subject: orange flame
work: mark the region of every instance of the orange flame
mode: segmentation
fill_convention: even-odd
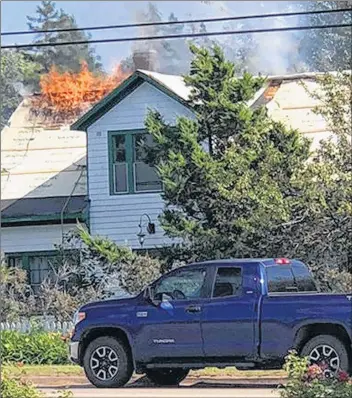
[[[55,67],[52,67],[49,73],[42,76],[40,80],[41,94],[40,98],[36,99],[35,104],[36,109],[45,108],[50,108],[53,113],[58,113],[63,117],[79,115],[83,110],[87,108],[87,104],[91,105],[97,102],[110,92],[130,75],[123,71],[119,64],[111,75],[97,75],[90,71],[86,62],[83,62],[80,71],[77,73],[66,72],[62,73],[58,72]]]

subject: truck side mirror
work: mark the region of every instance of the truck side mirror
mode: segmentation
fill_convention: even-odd
[[[160,305],[160,300],[156,300],[154,297],[152,290],[153,289],[149,286],[148,285],[144,291],[144,295],[143,296],[145,300],[156,307]]]

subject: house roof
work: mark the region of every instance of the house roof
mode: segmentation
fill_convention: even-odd
[[[137,70],[121,84],[94,106],[85,114],[74,123],[72,124],[71,129],[84,131],[92,124],[121,101],[128,95],[146,81],[169,96],[179,102],[188,107],[188,99],[192,89],[186,85],[182,76],[169,75],[143,70]]]
[[[2,225],[6,224],[17,225],[20,223],[35,223],[45,221],[55,222],[56,221],[61,222],[61,215],[64,222],[65,221],[75,222],[75,219],[84,220],[87,207],[87,201],[86,196],[75,196],[69,197],[62,196],[60,197],[34,198],[27,198],[3,200],[1,202],[1,217]]]
[[[268,109],[269,114],[276,120],[283,122],[290,127],[297,128],[304,134],[315,134],[313,138],[313,147],[316,147],[321,139],[326,138],[330,133],[325,121],[321,116],[314,113],[314,109],[318,102],[310,96],[309,91],[314,91],[318,89],[317,77],[323,73],[297,73],[299,74],[268,76],[266,85],[257,92],[253,99],[248,102],[248,105],[255,107],[265,105]],[[72,125],[71,128],[77,130],[85,130],[108,111],[122,100],[144,82],[148,82],[168,95],[189,108],[189,100],[192,88],[186,85],[182,76],[169,75],[143,70],[138,70],[107,96],[103,99]]]
[[[66,199],[72,196],[86,197],[86,136],[84,132],[71,130],[67,125],[53,126],[48,123],[45,125],[42,120],[38,124],[31,114],[31,102],[29,97],[23,101],[12,115],[7,126],[1,131],[1,203],[3,223],[5,218],[12,219],[16,217],[25,217],[29,219],[34,216],[53,217],[57,212],[57,206],[66,203]],[[68,212],[70,207],[75,201],[68,204]],[[51,199],[53,204],[48,205]]]

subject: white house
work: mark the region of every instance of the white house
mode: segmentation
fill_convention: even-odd
[[[139,70],[71,126],[75,130],[84,130],[87,134],[87,155],[89,210],[90,230],[93,235],[101,235],[109,237],[119,244],[125,244],[135,249],[141,247],[138,238],[140,220],[144,229],[149,217],[156,226],[156,233],[145,237],[144,248],[151,248],[169,243],[158,223],[158,216],[162,210],[163,204],[160,194],[161,186],[156,173],[144,163],[138,150],[138,142],[146,134],[144,122],[149,109],[158,110],[168,123],[174,123],[178,116],[194,117],[187,103],[190,91],[180,76],[174,76]],[[322,138],[329,136],[324,118],[312,112],[316,103],[306,91],[317,89],[315,74],[300,74],[302,75],[281,76],[269,78],[268,83],[253,99],[251,106],[259,106],[265,104],[273,117],[290,125],[313,139],[313,147],[317,146]],[[305,86],[301,84],[303,79]]]
[[[1,131],[1,250],[7,257],[10,264],[23,267],[28,270],[29,278],[33,285],[39,284],[46,276],[49,270],[49,262],[55,254],[55,245],[61,243],[63,235],[71,229],[75,228],[77,220],[84,222],[87,217],[88,204],[86,194],[86,136],[84,132],[70,130],[69,126],[41,120],[31,113],[31,100],[26,98],[20,105],[12,116],[7,126]]]
[[[141,248],[137,235],[142,224],[142,232],[146,234],[143,248],[152,248],[169,243],[158,223],[157,219],[164,205],[160,197],[161,185],[156,172],[143,162],[143,158],[138,149],[138,143],[146,136],[145,119],[149,109],[158,110],[168,123],[174,123],[180,114],[189,117],[193,116],[186,102],[190,92],[180,76],[172,76],[146,71],[137,71],[128,79],[87,113],[71,127],[75,130],[83,130],[87,132],[87,160],[88,180],[87,187],[90,205],[89,210],[90,232],[94,235],[107,236],[119,244],[127,245],[135,249]],[[145,232],[148,218],[156,225],[155,234],[151,235]]]
[[[16,111],[1,135],[2,154],[1,165],[1,208],[2,213],[1,248],[14,264],[26,266],[32,274],[32,282],[41,280],[47,269],[47,259],[54,254],[55,244],[60,242],[65,231],[75,227],[76,218],[86,222],[92,234],[106,236],[118,243],[136,249],[141,249],[140,232],[145,235],[143,248],[150,249],[171,243],[158,223],[158,215],[162,212],[161,185],[156,172],[143,162],[143,154],[139,149],[140,141],[147,138],[144,122],[149,109],[158,110],[168,123],[174,123],[178,116],[194,117],[187,103],[191,91],[180,77],[139,70],[130,77],[71,126],[71,131],[63,125],[57,126],[42,125],[30,116],[28,103],[24,102]],[[264,88],[259,91],[251,103],[253,107],[266,105],[272,117],[300,130],[305,135],[313,139],[313,147],[318,146],[320,140],[330,135],[324,119],[312,111],[316,103],[306,91],[317,89],[316,74],[301,74],[297,75],[271,77]],[[148,221],[155,224],[155,234],[147,233]]]

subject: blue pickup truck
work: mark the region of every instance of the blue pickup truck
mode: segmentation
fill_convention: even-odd
[[[134,298],[96,302],[85,305],[75,314],[75,326],[70,345],[70,358],[84,368],[87,377],[95,386],[103,388],[121,387],[128,382],[133,372],[146,374],[149,379],[159,385],[171,385],[180,383],[192,368],[235,366],[239,369],[272,369],[281,367],[289,350],[294,349],[314,363],[325,365],[326,372],[350,371],[352,363],[352,295],[318,293],[313,279],[307,267],[301,261],[282,259],[237,259],[202,262],[179,268],[163,276]]]

